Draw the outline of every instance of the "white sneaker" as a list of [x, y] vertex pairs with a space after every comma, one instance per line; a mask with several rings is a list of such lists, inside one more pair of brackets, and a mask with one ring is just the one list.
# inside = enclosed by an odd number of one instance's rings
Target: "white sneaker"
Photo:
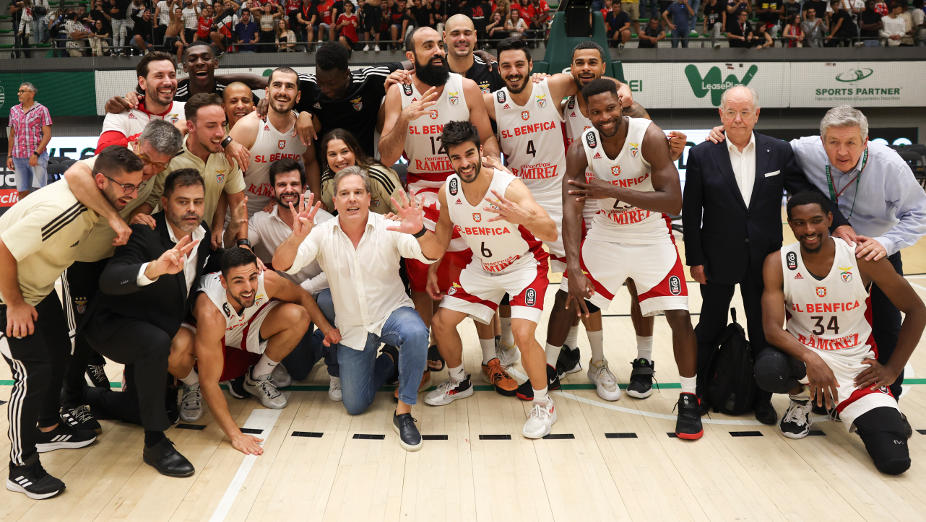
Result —
[[539, 439], [544, 437], [550, 433], [552, 426], [557, 421], [557, 416], [552, 398], [548, 397], [545, 402], [534, 402], [529, 416], [522, 429], [522, 435], [527, 438], [534, 439]]
[[292, 382], [292, 379], [288, 371], [282, 363], [275, 366], [271, 374], [271, 379], [278, 388], [284, 388], [290, 386]]
[[507, 345], [501, 342], [499, 342], [496, 347], [496, 353], [502, 366], [506, 368], [510, 367], [519, 362], [520, 358], [521, 358], [520, 351], [515, 345]]
[[342, 392], [341, 381], [339, 377], [329, 376], [330, 378], [329, 388], [328, 395], [330, 400], [338, 402], [342, 401]]
[[287, 404], [287, 398], [279, 390], [271, 378], [271, 374], [264, 375], [259, 378], [253, 378], [251, 374], [252, 367], [247, 370], [245, 375], [244, 388], [252, 395], [257, 398], [264, 407], [274, 409], [283, 409]]
[[367, 44], [363, 47], [362, 51], [366, 51], [365, 52], [370, 50], [370, 48], [369, 44]]
[[619, 399], [622, 394], [615, 377], [608, 367], [607, 359], [599, 362], [590, 362], [587, 374], [590, 380], [595, 383], [598, 396], [603, 399], [609, 401], [615, 401]]
[[375, 44], [374, 47], [374, 51], [379, 52], [381, 50], [379, 45], [377, 44]]
[[474, 394], [474, 388], [471, 383], [471, 379], [468, 374], [465, 379], [459, 383], [455, 383], [449, 380], [439, 385], [437, 388], [426, 395], [424, 400], [426, 404], [433, 406], [440, 406], [449, 404], [455, 400], [465, 398]]
[[180, 412], [180, 418], [186, 422], [194, 422], [200, 419], [202, 415], [202, 396], [199, 383], [191, 386], [183, 384], [182, 389]]

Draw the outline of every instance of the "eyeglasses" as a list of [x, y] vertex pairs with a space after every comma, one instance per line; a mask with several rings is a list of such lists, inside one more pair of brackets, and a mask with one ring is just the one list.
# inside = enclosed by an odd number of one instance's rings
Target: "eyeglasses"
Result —
[[122, 188], [123, 194], [128, 195], [139, 190], [139, 186], [132, 184], [126, 184], [120, 183], [114, 179], [106, 175], [107, 174], [99, 173], [102, 175], [114, 184]]
[[30, 89], [20, 89], [16, 92], [19, 94], [30, 92], [34, 92]]
[[136, 154], [143, 162], [143, 163], [152, 167], [158, 172], [160, 172], [166, 169], [169, 162], [156, 162], [152, 160], [144, 153], [138, 153]]

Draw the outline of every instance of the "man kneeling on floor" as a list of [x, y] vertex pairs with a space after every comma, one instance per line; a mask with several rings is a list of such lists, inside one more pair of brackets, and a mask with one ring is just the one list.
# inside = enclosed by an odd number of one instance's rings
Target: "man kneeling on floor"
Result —
[[246, 454], [261, 454], [260, 438], [242, 433], [232, 417], [219, 385], [224, 363], [224, 349], [232, 347], [262, 356], [245, 374], [244, 389], [259, 399], [264, 408], [284, 409], [288, 401], [271, 378], [274, 369], [301, 341], [311, 321], [315, 322], [326, 336], [325, 345], [340, 342], [340, 333], [327, 322], [310, 294], [290, 281], [272, 271], [260, 272], [256, 256], [249, 250], [235, 246], [223, 252], [221, 272], [203, 276], [194, 307], [196, 330], [194, 343], [200, 389], [214, 417], [235, 448]]
[[[406, 294], [398, 272], [401, 257], [416, 259], [429, 265], [445, 252], [433, 234], [425, 230], [421, 205], [402, 204], [398, 211], [400, 223], [388, 221], [381, 215], [370, 212], [371, 195], [368, 173], [359, 167], [348, 167], [336, 173], [334, 203], [338, 217], [315, 226], [312, 221], [320, 205], [300, 204], [301, 209], [295, 217], [292, 235], [280, 245], [273, 256], [273, 266], [292, 275], [316, 259], [328, 278], [332, 293], [336, 323], [344, 332], [344, 340], [337, 350], [344, 406], [350, 415], [362, 414], [372, 403], [377, 389], [397, 373], [399, 382], [398, 402], [393, 419], [394, 429], [398, 432], [401, 446], [409, 451], [418, 451], [423, 443], [410, 409], [417, 401], [417, 391], [426, 363], [428, 344], [428, 330]], [[376, 357], [380, 343], [386, 343], [382, 354]]]
[[[763, 271], [765, 285], [762, 300], [764, 330], [767, 340], [780, 350], [763, 351], [756, 362], [756, 379], [760, 386], [773, 393], [790, 393], [791, 403], [779, 426], [785, 437], [800, 439], [810, 433], [812, 400], [832, 411], [851, 430], [857, 430], [878, 471], [896, 476], [910, 468], [907, 440], [913, 433], [888, 387], [901, 372], [917, 344], [926, 325], [926, 307], [905, 279], [898, 274], [886, 259], [871, 261], [856, 258], [854, 246], [828, 234], [832, 219], [826, 199], [819, 193], [804, 192], [794, 196], [787, 204], [788, 223], [799, 242], [771, 254], [765, 260]], [[872, 283], [880, 287], [893, 304], [905, 314], [895, 350], [885, 365], [879, 363], [871, 326], [870, 291]]]

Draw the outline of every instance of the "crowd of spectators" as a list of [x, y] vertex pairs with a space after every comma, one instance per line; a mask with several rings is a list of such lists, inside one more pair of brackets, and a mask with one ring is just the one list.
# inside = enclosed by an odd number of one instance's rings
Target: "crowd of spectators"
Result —
[[92, 0], [89, 7], [51, 7], [48, 0], [13, 0], [9, 8], [16, 34], [14, 56], [29, 56], [37, 43], [52, 43], [57, 56], [139, 55], [151, 50], [164, 50], [180, 57], [184, 48], [196, 41], [212, 43], [220, 52], [273, 52], [312, 51], [319, 41], [336, 41], [349, 48], [378, 51], [385, 48], [400, 49], [406, 34], [417, 26], [430, 26], [440, 30], [448, 17], [461, 12], [473, 19], [480, 40], [487, 41], [516, 36], [540, 40], [546, 36], [551, 14], [545, 0], [524, 0], [520, 3], [509, 0], [462, 0], [451, 4], [441, 0], [272, 0]]
[[[913, 0], [911, 5], [905, 0], [792, 0], [641, 0], [632, 1], [595, 0], [593, 5], [600, 10], [606, 25], [608, 37], [613, 47], [622, 47], [633, 39], [637, 39], [639, 48], [657, 47], [659, 41], [669, 38], [673, 47], [687, 47], [690, 38], [699, 38], [718, 47], [725, 39], [729, 47], [762, 48], [770, 47], [905, 46], [926, 46], [926, 13], [923, 0]], [[640, 16], [641, 10], [648, 18]]]

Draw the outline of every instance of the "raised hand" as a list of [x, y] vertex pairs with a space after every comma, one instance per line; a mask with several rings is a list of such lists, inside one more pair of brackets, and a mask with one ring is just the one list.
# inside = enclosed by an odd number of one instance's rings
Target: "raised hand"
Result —
[[293, 235], [303, 239], [308, 236], [314, 226], [315, 217], [322, 205], [320, 201], [313, 204], [314, 198], [314, 194], [310, 193], [307, 199], [304, 194], [300, 196], [298, 204], [299, 208], [298, 212], [293, 206], [291, 202], [289, 206], [293, 217]]
[[404, 192], [400, 192], [401, 196], [401, 201], [391, 198], [393, 206], [398, 209], [397, 215], [398, 226], [388, 226], [387, 230], [411, 234], [419, 233], [423, 226], [423, 222], [424, 212], [419, 200], [410, 201]]
[[491, 206], [482, 208], [486, 211], [497, 215], [487, 220], [490, 222], [505, 220], [513, 224], [520, 225], [525, 225], [533, 218], [533, 214], [522, 207], [516, 202], [508, 199], [503, 195], [492, 189], [491, 193], [496, 197], [492, 198], [487, 198]]
[[425, 91], [419, 100], [411, 103], [401, 111], [403, 115], [408, 121], [412, 121], [428, 113], [431, 107], [436, 104], [438, 96], [437, 87], [432, 87]]
[[161, 275], [166, 274], [176, 274], [182, 271], [184, 267], [187, 255], [198, 245], [199, 241], [193, 241], [191, 234], [182, 238], [174, 247], [163, 252], [159, 258], [149, 265], [145, 275], [151, 279], [155, 279]]

